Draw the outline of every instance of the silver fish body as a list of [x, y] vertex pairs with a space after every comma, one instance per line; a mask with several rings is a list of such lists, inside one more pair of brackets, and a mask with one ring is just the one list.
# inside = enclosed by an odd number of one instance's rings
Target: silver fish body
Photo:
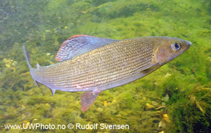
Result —
[[157, 69], [164, 64], [175, 58], [187, 50], [191, 44], [190, 42], [178, 38], [164, 37], [141, 37], [139, 38], [122, 40], [113, 42], [109, 44], [90, 51], [73, 58], [53, 65], [35, 68], [30, 67], [30, 72], [32, 77], [35, 81], [43, 84], [51, 89], [54, 95], [55, 90], [68, 91], [88, 91], [87, 94], [82, 95], [82, 110], [84, 111], [88, 109], [94, 101], [101, 91], [123, 85], [143, 77], [147, 75]]

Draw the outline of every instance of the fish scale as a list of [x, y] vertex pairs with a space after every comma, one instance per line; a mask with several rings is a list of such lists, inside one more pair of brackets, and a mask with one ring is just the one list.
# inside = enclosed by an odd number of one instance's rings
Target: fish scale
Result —
[[[107, 83], [118, 82], [118, 79], [122, 80], [127, 78], [131, 76], [131, 72], [135, 70], [137, 66], [144, 67], [150, 65], [152, 56], [152, 49], [141, 53], [138, 51], [142, 51], [143, 47], [140, 47], [141, 44], [135, 43], [131, 43], [130, 39], [130, 45], [128, 45], [128, 41], [124, 41], [112, 44], [105, 46], [101, 49], [97, 49], [78, 57], [73, 60], [69, 60], [65, 62], [61, 62], [60, 65], [45, 68], [45, 66], [41, 77], [40, 73], [36, 78], [39, 83], [39, 79], [49, 77], [57, 79], [57, 82], [52, 83], [58, 87], [64, 86], [63, 85], [62, 81], [66, 81], [67, 86], [73, 86], [77, 85], [83, 88], [88, 88], [91, 86], [86, 86], [87, 78], [85, 78], [90, 76], [89, 83], [93, 84], [92, 86], [106, 86]], [[45, 82], [45, 84], [52, 84], [50, 80]], [[59, 69], [61, 64], [63, 69]], [[141, 54], [135, 54], [139, 52]], [[99, 59], [101, 63], [98, 63]], [[88, 64], [84, 63], [88, 61]], [[125, 71], [125, 67], [128, 71]], [[117, 78], [111, 78], [115, 76]], [[78, 69], [74, 69], [74, 67], [77, 68]], [[122, 68], [123, 63], [124, 67]], [[62, 85], [59, 84], [62, 83]]]
[[[117, 75], [116, 77], [125, 78], [127, 78], [127, 75], [128, 77], [130, 72], [131, 70], [132, 72], [137, 64], [139, 66], [148, 65], [147, 63], [142, 61], [141, 62], [133, 61], [136, 59], [140, 57], [141, 55], [142, 54], [136, 55], [134, 55], [131, 53], [138, 49], [128, 49], [123, 51], [119, 50], [120, 51], [110, 52], [111, 51], [115, 51], [111, 48], [112, 49], [109, 49], [105, 47], [102, 51], [100, 55], [105, 57], [104, 59], [100, 64], [95, 61], [97, 57], [100, 58], [98, 57], [100, 56], [96, 55], [94, 62], [90, 61], [91, 62], [90, 65], [92, 66], [82, 66], [82, 68], [79, 67], [80, 70], [84, 70], [84, 75], [71, 75], [76, 78], [71, 79], [74, 83], [74, 79], [79, 80], [84, 83], [86, 82], [81, 78], [87, 76], [85, 72], [91, 69], [92, 70], [92, 67], [99, 68], [99, 70], [92, 71], [92, 79], [94, 81], [98, 80], [98, 84], [99, 82], [102, 86], [102, 83], [106, 83], [106, 81], [111, 83], [113, 81], [111, 80], [118, 81], [118, 78], [114, 79], [109, 77], [111, 77]], [[129, 71], [125, 71], [125, 69], [120, 69], [123, 63], [125, 64], [125, 60], [122, 59], [127, 58], [132, 59], [128, 61], [127, 65], [123, 66], [126, 68], [130, 70], [130, 71]], [[118, 43], [119, 47], [123, 47], [119, 44], [121, 43]], [[135, 58], [127, 57], [129, 56], [133, 56]], [[121, 45], [125, 45], [124, 41]], [[147, 57], [150, 58], [151, 54]], [[108, 75], [108, 74], [112, 74], [113, 75]], [[146, 57], [144, 54], [143, 57], [144, 55], [146, 59]], [[115, 73], [111, 72], [114, 71]], [[92, 54], [91, 52], [90, 54]], [[117, 48], [118, 50], [118, 47]]]
[[[164, 64], [175, 58], [182, 53], [188, 49], [191, 43], [187, 41], [178, 38], [164, 37], [144, 37], [132, 39], [120, 40], [120, 41], [111, 39], [99, 38], [90, 36], [82, 35], [83, 36], [78, 35], [70, 38], [61, 45], [60, 50], [56, 56], [56, 60], [61, 60], [62, 62], [53, 65], [47, 66], [42, 67], [38, 65], [38, 68], [32, 68], [30, 65], [27, 52], [24, 45], [24, 50], [26, 59], [29, 66], [32, 77], [35, 81], [43, 84], [50, 88], [53, 94], [55, 93], [55, 90], [68, 91], [88, 91], [82, 95], [81, 101], [82, 107], [82, 112], [88, 109], [102, 90], [104, 90], [119, 86], [131, 82], [147, 75], [155, 70]], [[178, 51], [174, 49], [174, 45], [179, 44], [182, 48]], [[71, 44], [71, 43], [76, 42], [79, 46]], [[76, 53], [72, 53], [77, 46]], [[102, 43], [96, 47], [97, 43]], [[78, 48], [82, 48], [81, 50]]]

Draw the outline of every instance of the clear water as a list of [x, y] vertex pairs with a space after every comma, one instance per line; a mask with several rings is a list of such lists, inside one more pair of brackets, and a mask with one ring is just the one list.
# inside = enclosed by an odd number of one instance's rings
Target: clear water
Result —
[[[211, 1], [207, 0], [198, 1], [196, 0], [150, 0], [146, 1], [142, 0], [115, 0], [111, 1], [107, 0], [31, 0], [23, 1], [25, 0], [2, 0], [0, 6], [0, 132], [7, 132], [94, 132], [98, 133], [105, 132], [139, 132], [143, 133], [162, 132], [174, 133], [175, 132], [211, 132], [211, 67]], [[31, 77], [23, 55], [22, 46], [26, 45], [30, 53], [32, 66], [35, 67], [37, 63], [44, 66], [56, 63], [54, 57], [58, 50], [62, 42], [71, 36], [78, 34], [84, 34], [101, 37], [116, 39], [120, 39], [134, 38], [144, 36], [167, 36], [176, 37], [191, 41], [192, 45], [188, 51], [163, 67], [144, 78], [123, 86], [104, 91], [99, 95], [94, 103], [87, 112], [81, 112], [80, 97], [81, 92], [65, 92], [59, 91], [53, 96], [48, 88], [43, 85], [37, 87], [34, 83]], [[36, 124], [41, 126], [30, 130], [29, 127]]]

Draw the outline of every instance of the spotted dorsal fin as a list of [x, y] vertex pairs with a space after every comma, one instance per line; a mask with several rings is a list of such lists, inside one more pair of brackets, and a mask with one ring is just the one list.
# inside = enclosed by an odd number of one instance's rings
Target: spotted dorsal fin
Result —
[[114, 42], [118, 40], [110, 39], [109, 39], [97, 37], [86, 35], [76, 35], [71, 37], [65, 41], [64, 41], [60, 47], [59, 52], [58, 50], [56, 57], [55, 55], [55, 60], [58, 61], [63, 61], [71, 59], [75, 57], [83, 54], [90, 51], [101, 47]]

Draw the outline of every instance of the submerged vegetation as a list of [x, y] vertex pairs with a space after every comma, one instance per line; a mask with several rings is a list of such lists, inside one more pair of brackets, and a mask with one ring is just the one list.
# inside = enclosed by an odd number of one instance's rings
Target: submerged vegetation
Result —
[[[199, 132], [204, 133], [211, 132], [211, 42], [211, 2], [206, 0], [201, 2], [188, 0], [186, 1], [180, 0], [174, 1], [170, 0], [151, 0], [147, 1], [139, 0], [133, 0], [129, 1], [121, 0], [110, 1], [102, 0], [53, 0], [49, 1], [37, 0], [18, 1], [14, 0], [8, 1], [1, 1], [0, 36], [0, 104], [0, 131], [9, 132], [16, 131], [20, 132], [25, 129], [6, 129], [4, 125], [15, 124], [24, 124], [26, 126], [32, 123], [57, 124], [79, 123], [84, 125], [97, 123], [112, 124], [128, 124], [130, 129], [88, 129], [84, 130], [74, 129], [57, 130], [43, 129], [26, 129], [32, 132], [40, 131], [41, 132], [72, 132], [76, 131], [81, 132], [141, 132], [145, 133], [158, 132], [184, 132], [195, 133]], [[168, 36], [177, 37], [191, 41], [192, 45], [189, 50], [179, 57], [148, 76], [126, 85], [108, 90], [102, 92], [88, 111], [81, 112], [80, 97], [81, 92], [63, 92], [59, 91], [53, 96], [48, 88], [42, 85], [38, 88], [33, 82], [23, 55], [22, 45], [25, 44], [30, 53], [32, 66], [36, 67], [36, 62], [43, 66], [56, 63], [54, 57], [62, 42], [71, 36], [77, 34], [86, 34], [94, 36], [117, 39], [133, 38], [143, 36]]]

